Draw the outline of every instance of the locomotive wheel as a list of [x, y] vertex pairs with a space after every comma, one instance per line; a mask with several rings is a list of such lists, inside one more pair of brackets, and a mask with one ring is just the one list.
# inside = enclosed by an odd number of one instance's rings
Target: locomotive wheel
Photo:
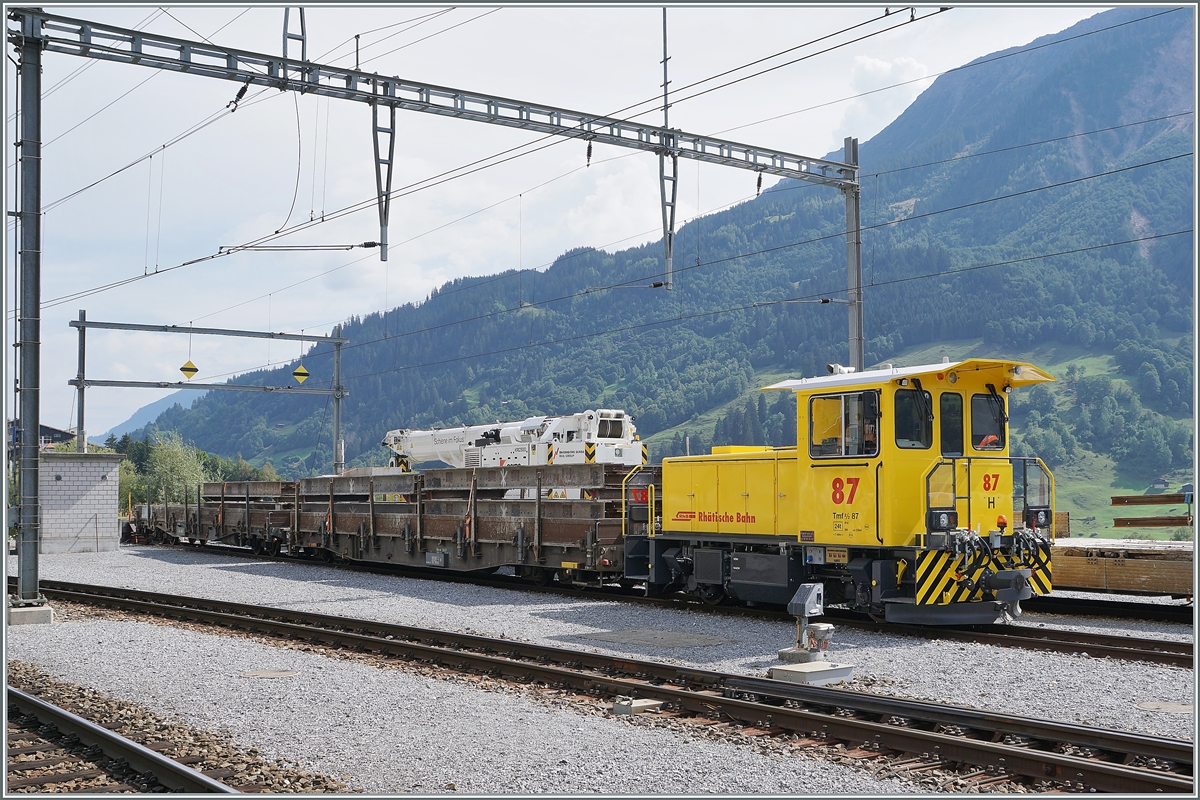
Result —
[[727, 598], [723, 587], [719, 585], [707, 584], [701, 584], [697, 590], [697, 595], [706, 605], [715, 606], [723, 604]]

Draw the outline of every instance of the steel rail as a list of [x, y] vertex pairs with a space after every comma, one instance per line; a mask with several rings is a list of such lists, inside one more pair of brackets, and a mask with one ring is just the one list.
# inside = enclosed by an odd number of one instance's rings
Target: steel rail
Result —
[[1022, 607], [1028, 612], [1082, 616], [1094, 616], [1145, 620], [1194, 625], [1196, 610], [1195, 604], [1168, 604], [1118, 600], [1104, 600], [1092, 598], [1079, 598], [1050, 595], [1022, 601]]
[[[1137, 792], [1159, 791], [1192, 792], [1191, 743], [1152, 736], [1018, 718], [962, 707], [952, 707], [826, 688], [811, 687], [543, 645], [364, 620], [109, 587], [74, 586], [77, 591], [46, 587], [47, 594], [64, 599], [334, 646], [385, 654], [461, 670], [472, 670], [522, 681], [539, 680], [596, 693], [651, 697], [698, 714], [718, 713], [745, 724], [828, 736], [872, 748], [911, 752], [943, 761], [963, 761], [1014, 775], [1067, 782], [1102, 791]], [[1065, 742], [1129, 757], [1140, 756], [1185, 766], [1189, 774], [1179, 774], [959, 736], [835, 714], [836, 709], [853, 709], [855, 713], [916, 719], [937, 725], [950, 724], [1034, 738], [1049, 745]], [[797, 708], [739, 699], [735, 694], [748, 686], [783, 703], [809, 703], [815, 708]]]
[[223, 783], [74, 714], [8, 685], [7, 690], [7, 705], [36, 716], [42, 723], [52, 726], [65, 734], [75, 734], [83, 744], [97, 746], [108, 756], [115, 759], [123, 759], [133, 768], [143, 773], [150, 772], [159, 783], [170, 791], [194, 793], [241, 793]]
[[[1105, 657], [1122, 660], [1141, 661], [1188, 668], [1194, 667], [1194, 643], [1032, 627], [1019, 624], [963, 627], [911, 625], [875, 622], [858, 613], [827, 607], [824, 618], [843, 626], [869, 632], [906, 635], [929, 639], [979, 643], [1022, 649], [1073, 654], [1087, 653], [1091, 657]], [[644, 605], [791, 622], [795, 619], [785, 611], [735, 606], [713, 606], [702, 602], [669, 597], [653, 598], [611, 590], [577, 589], [551, 585], [537, 586], [519, 578], [504, 576], [482, 576], [463, 573], [438, 572], [402, 565], [378, 565], [347, 561], [311, 561], [282, 556], [257, 556], [248, 551], [226, 546], [216, 547], [202, 545], [207, 551], [249, 558], [270, 558], [288, 563], [311, 563], [373, 573], [494, 587], [513, 590], [555, 594], [569, 597], [610, 601], [615, 599]]]

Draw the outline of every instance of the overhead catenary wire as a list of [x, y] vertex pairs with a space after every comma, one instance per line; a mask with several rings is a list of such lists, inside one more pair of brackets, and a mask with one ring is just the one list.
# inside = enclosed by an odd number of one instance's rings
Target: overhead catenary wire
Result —
[[1183, 9], [1178, 7], [1135, 19], [1111, 25], [1038, 45], [1032, 45], [990, 58], [980, 59], [964, 65], [871, 90], [862, 92], [755, 121], [723, 129], [710, 135], [720, 135], [800, 114], [924, 81], [935, 79], [941, 76], [983, 66], [1004, 59], [1063, 44], [1081, 38], [1109, 31]]
[[296, 117], [297, 143], [297, 163], [293, 197], [291, 203], [287, 217], [284, 222], [276, 232], [278, 233], [286, 227], [294, 210], [298, 194], [301, 173], [302, 161], [302, 146], [301, 123], [298, 102], [299, 93], [293, 92], [292, 94], [294, 102]]
[[[105, 291], [137, 281], [146, 276], [134, 276], [128, 278], [113, 282], [109, 284], [103, 285], [67, 295], [64, 295], [50, 300], [45, 303], [43, 307], [50, 307], [79, 298], [100, 292]], [[198, 258], [189, 260], [163, 270], [159, 270], [162, 272], [170, 271], [182, 268], [223, 256], [223, 253], [218, 253], [202, 256]], [[1141, 165], [1134, 165], [1116, 171], [1122, 171], [1126, 169], [1131, 169]], [[681, 267], [678, 271], [686, 271], [694, 267]], [[927, 215], [917, 215], [919, 216], [907, 218], [912, 219], [923, 217]], [[1101, 173], [1092, 177], [1099, 177], [1109, 173]], [[1070, 182], [1087, 179], [1087, 177], [1079, 179], [1074, 179]], [[1191, 154], [1189, 153], [1175, 157], [1182, 157]], [[1054, 188], [1052, 186], [1043, 188]], [[477, 211], [472, 213], [481, 213]], [[821, 237], [825, 239], [830, 237]], [[357, 261], [365, 260], [365, 258]], [[1159, 163], [1157, 162], [1149, 162], [1152, 163]], [[995, 199], [1002, 199], [1000, 198], [992, 198]], [[785, 245], [785, 247], [792, 245]]]
[[[388, 35], [366, 45], [365, 47], [372, 47], [425, 23], [438, 18], [455, 10], [455, 7], [449, 8], [412, 18], [355, 34], [316, 57], [314, 61], [320, 62], [345, 45], [353, 41], [358, 37], [414, 22], [417, 23], [408, 28]], [[331, 63], [335, 62], [352, 54], [352, 51], [341, 55], [334, 56]]]
[[[1140, 164], [1118, 168], [1093, 175], [963, 204], [948, 208], [863, 227], [864, 232], [926, 218], [1061, 187], [1191, 156], [1187, 153]], [[762, 249], [738, 254], [677, 268], [676, 272], [685, 272], [700, 268], [844, 237], [845, 233], [834, 233]], [[662, 271], [629, 279], [615, 284], [589, 288], [526, 305], [530, 306], [541, 306], [573, 299], [600, 292], [646, 282], [664, 276]], [[402, 333], [391, 334], [394, 339], [484, 320], [518, 311], [520, 307], [499, 310]], [[375, 339], [344, 346], [343, 352], [377, 343], [383, 339]]]
[[[777, 300], [763, 301], [731, 307], [699, 311], [680, 317], [671, 317], [643, 323], [639, 323], [528, 344], [522, 344], [463, 356], [459, 356], [345, 377], [344, 381], [373, 377], [388, 373], [423, 368], [479, 358], [484, 358], [536, 347], [543, 347], [580, 341], [605, 335], [679, 323], [702, 318], [820, 298], [847, 292], [845, 288]], [[1169, 233], [1152, 235], [1115, 242], [986, 264], [971, 266], [879, 282], [874, 287], [879, 287], [928, 279], [1068, 255], [1193, 233], [1193, 229], [1189, 228]]]
[[[56, 83], [43, 91], [41, 97], [43, 101], [58, 91], [64, 86], [71, 82], [84, 72], [101, 62], [95, 60], [89, 60]], [[160, 8], [154, 11], [147, 17], [135, 25], [132, 30], [138, 31], [142, 30], [166, 11]], [[15, 112], [6, 118], [11, 124], [17, 117], [17, 113]]]
[[[504, 354], [521, 350], [567, 343], [607, 335], [749, 310], [818, 300], [849, 291], [844, 287], [794, 297], [763, 301], [729, 307], [699, 311], [689, 314], [603, 330], [472, 354], [345, 377], [344, 382], [391, 373]], [[966, 273], [1015, 264], [1089, 252], [1131, 244], [1136, 244], [1193, 233], [1192, 227], [1163, 234], [1154, 234], [1113, 242], [983, 264], [972, 265], [882, 281], [871, 286], [877, 288]], [[222, 373], [215, 378], [244, 374], [268, 367], [269, 364]], [[344, 350], [379, 343], [382, 339], [342, 346]], [[417, 333], [444, 326], [434, 326]]]

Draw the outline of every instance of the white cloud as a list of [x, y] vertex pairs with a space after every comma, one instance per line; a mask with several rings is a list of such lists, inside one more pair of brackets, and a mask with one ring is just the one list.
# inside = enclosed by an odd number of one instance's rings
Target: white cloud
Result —
[[[887, 61], [865, 55], [858, 55], [854, 57], [851, 85], [855, 93], [863, 95], [847, 105], [834, 140], [839, 143], [847, 136], [857, 137], [861, 143], [867, 141], [899, 116], [934, 80], [918, 80], [930, 74], [930, 68], [910, 56], [902, 56]], [[885, 88], [905, 84], [893, 89]]]

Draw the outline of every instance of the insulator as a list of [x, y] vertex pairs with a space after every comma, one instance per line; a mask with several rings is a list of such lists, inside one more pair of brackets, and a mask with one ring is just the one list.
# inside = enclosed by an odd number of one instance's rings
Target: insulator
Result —
[[592, 143], [593, 142], [589, 141], [587, 147], [586, 155], [587, 161], [587, 166], [590, 167], [590, 162], [592, 155]]
[[756, 197], [761, 194], [762, 184], [762, 172], [758, 173], [756, 192]]

